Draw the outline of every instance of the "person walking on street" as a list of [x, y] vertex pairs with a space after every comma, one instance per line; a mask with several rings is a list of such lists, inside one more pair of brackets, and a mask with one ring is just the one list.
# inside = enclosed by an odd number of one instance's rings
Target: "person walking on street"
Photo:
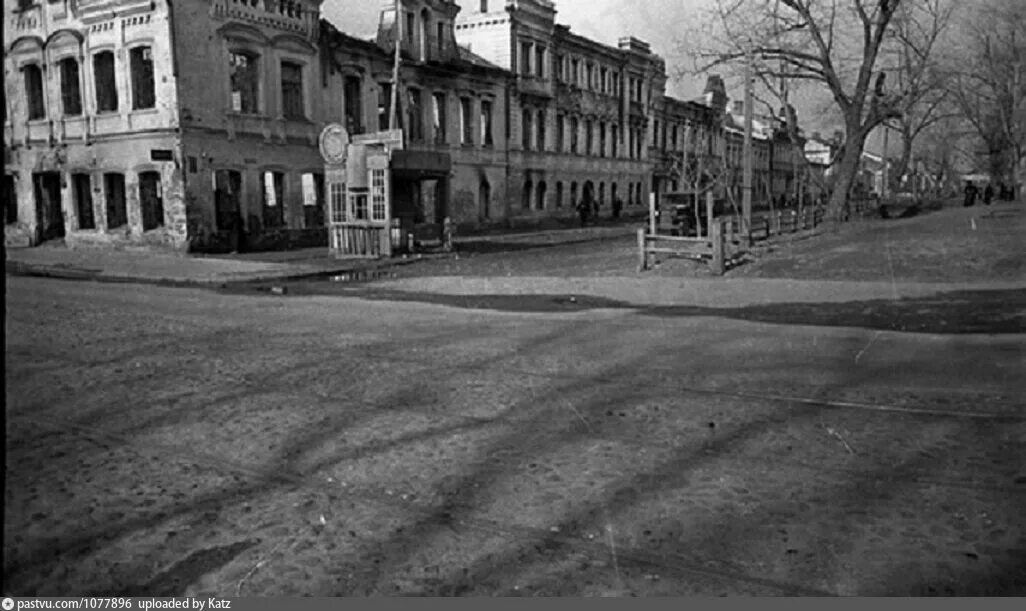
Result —
[[590, 208], [590, 203], [587, 202], [586, 199], [583, 198], [577, 202], [576, 209], [580, 217], [581, 227], [586, 226], [589, 214]]
[[972, 207], [975, 203], [976, 196], [978, 191], [974, 184], [970, 181], [966, 181], [966, 185], [964, 191], [965, 196], [964, 199], [964, 207]]
[[983, 194], [983, 201], [984, 205], [990, 205], [993, 199], [994, 194], [994, 190], [991, 184], [989, 182], [984, 189]]
[[617, 196], [612, 203], [612, 219], [619, 219], [620, 215], [623, 205], [623, 200]]

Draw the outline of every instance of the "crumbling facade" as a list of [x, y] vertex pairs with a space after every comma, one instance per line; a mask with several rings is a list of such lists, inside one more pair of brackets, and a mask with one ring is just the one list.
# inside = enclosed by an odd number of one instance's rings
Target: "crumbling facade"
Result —
[[53, 238], [64, 238], [70, 243], [133, 244], [181, 249], [187, 246], [188, 232], [181, 170], [176, 78], [171, 35], [173, 19], [169, 4], [138, 0], [122, 0], [112, 12], [110, 3], [93, 0], [20, 3], [4, 6], [5, 70], [4, 142], [5, 146], [4, 196], [6, 209], [5, 244], [29, 245]]

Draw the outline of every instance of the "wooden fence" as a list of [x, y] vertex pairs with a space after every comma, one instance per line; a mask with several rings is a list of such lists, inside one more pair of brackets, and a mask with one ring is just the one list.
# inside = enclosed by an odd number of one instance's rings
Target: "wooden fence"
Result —
[[714, 274], [722, 275], [730, 262], [735, 261], [755, 243], [767, 240], [771, 237], [815, 228], [823, 222], [824, 208], [818, 207], [795, 211], [780, 211], [753, 217], [751, 230], [746, 237], [736, 216], [715, 218], [709, 226], [709, 235], [705, 237], [684, 237], [649, 233], [647, 228], [638, 229], [637, 239], [639, 256], [639, 272], [649, 269], [654, 258], [660, 255], [697, 260], [708, 263]]

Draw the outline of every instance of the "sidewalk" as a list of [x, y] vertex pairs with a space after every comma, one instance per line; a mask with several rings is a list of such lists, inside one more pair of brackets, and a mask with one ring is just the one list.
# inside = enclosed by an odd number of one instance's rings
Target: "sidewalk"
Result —
[[[222, 255], [189, 255], [144, 251], [111, 251], [94, 248], [71, 249], [59, 244], [45, 244], [36, 248], [5, 248], [5, 268], [7, 273], [72, 279], [179, 284], [217, 284], [237, 282], [283, 280], [319, 275], [330, 275], [387, 268], [450, 255], [437, 253], [378, 260], [354, 259], [340, 259], [330, 256], [326, 247], [295, 250]], [[457, 250], [530, 248], [558, 244], [606, 239], [632, 233], [634, 228], [629, 226], [546, 230], [527, 233], [456, 237]]]

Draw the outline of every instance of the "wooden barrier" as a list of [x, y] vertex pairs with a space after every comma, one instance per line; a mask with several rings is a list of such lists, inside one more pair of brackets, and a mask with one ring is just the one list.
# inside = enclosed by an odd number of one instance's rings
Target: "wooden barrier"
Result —
[[753, 218], [751, 232], [747, 237], [740, 231], [739, 220], [733, 216], [715, 218], [709, 225], [709, 236], [696, 238], [654, 234], [650, 233], [644, 228], [639, 229], [637, 234], [638, 256], [638, 270], [643, 271], [651, 268], [651, 257], [661, 254], [708, 262], [713, 274], [722, 275], [729, 264], [749, 249], [752, 241], [764, 241], [776, 236], [814, 228], [822, 223], [824, 216], [824, 208], [805, 208], [801, 211], [784, 210]]
[[[697, 238], [663, 235], [654, 235], [646, 232], [646, 228], [638, 229], [637, 238], [639, 257], [639, 271], [649, 270], [651, 256], [661, 254], [698, 260], [708, 260], [713, 256], [714, 250], [713, 245], [719, 240], [722, 252], [722, 238], [715, 239], [707, 238]], [[714, 232], [719, 236], [718, 222], [713, 222]]]

